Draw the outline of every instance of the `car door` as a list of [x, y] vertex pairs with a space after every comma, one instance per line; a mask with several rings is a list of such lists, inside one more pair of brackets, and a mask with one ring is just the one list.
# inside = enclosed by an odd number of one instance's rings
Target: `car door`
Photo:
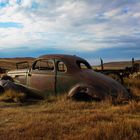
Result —
[[68, 72], [69, 66], [62, 60], [57, 59], [56, 61], [55, 59], [56, 63], [56, 90], [57, 94], [56, 92], [57, 96], [59, 94], [69, 93], [68, 92], [72, 86], [76, 84], [77, 83], [77, 79], [76, 78], [72, 73]]
[[28, 82], [28, 86], [32, 88], [36, 89], [42, 92], [46, 95], [53, 94], [55, 94], [55, 64], [53, 59], [39, 59], [41, 60], [37, 60], [34, 64], [30, 72], [29, 71]]
[[25, 85], [27, 85], [27, 78], [29, 70], [29, 63], [26, 61], [22, 61], [24, 62], [20, 62], [16, 63], [17, 70], [15, 72], [11, 72], [9, 73], [12, 78], [13, 78], [15, 82]]

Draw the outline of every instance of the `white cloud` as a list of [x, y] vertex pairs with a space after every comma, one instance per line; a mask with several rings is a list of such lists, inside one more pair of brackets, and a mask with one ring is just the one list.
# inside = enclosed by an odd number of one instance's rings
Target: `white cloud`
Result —
[[[72, 49], [72, 50], [80, 48], [80, 51], [94, 51], [102, 48], [115, 47], [122, 45], [123, 37], [126, 36], [131, 38], [135, 33], [140, 33], [139, 29], [140, 25], [139, 16], [140, 11], [138, 6], [140, 5], [138, 1], [133, 3], [125, 0], [113, 1], [104, 0], [100, 1], [94, 0], [60, 0], [22, 0], [20, 4], [17, 3], [17, 0], [10, 0], [8, 5], [0, 9], [0, 22], [12, 22], [21, 23], [24, 27], [19, 29], [15, 28], [0, 28], [0, 48], [7, 48], [16, 46], [17, 47], [26, 46], [31, 46], [35, 45], [35, 47], [41, 46], [46, 47], [54, 46], [59, 49], [60, 45], [62, 49]], [[112, 37], [117, 39], [119, 37], [120, 44], [109, 43]], [[39, 4], [37, 5], [39, 6], [32, 10], [33, 3]], [[83, 41], [87, 39], [89, 41]], [[2, 0], [0, 2], [4, 2]]]

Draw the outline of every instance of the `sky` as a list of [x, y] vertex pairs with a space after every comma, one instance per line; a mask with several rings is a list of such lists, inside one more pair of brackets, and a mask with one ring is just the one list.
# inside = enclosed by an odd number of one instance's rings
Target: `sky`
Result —
[[131, 60], [132, 56], [136, 59], [140, 59], [140, 0], [0, 0], [0, 57], [37, 57], [44, 54], [68, 54], [77, 55], [86, 59], [92, 63], [96, 63], [101, 57], [106, 61]]

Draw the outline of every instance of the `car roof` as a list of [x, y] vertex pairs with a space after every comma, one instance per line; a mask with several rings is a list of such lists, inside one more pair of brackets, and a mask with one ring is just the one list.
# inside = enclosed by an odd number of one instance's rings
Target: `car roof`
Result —
[[87, 62], [86, 60], [82, 58], [75, 55], [60, 54], [51, 54], [47, 55], [43, 55], [38, 58], [39, 59], [59, 59], [63, 61], [63, 63], [64, 61], [68, 68], [68, 74], [70, 72], [79, 71], [80, 70], [76, 62], [78, 61], [82, 61]]
[[50, 55], [45, 55], [39, 56], [39, 60], [41, 58], [50, 58], [59, 59], [71, 61], [79, 60], [83, 60], [86, 61], [84, 59], [79, 57], [75, 55], [59, 54], [48, 54]]

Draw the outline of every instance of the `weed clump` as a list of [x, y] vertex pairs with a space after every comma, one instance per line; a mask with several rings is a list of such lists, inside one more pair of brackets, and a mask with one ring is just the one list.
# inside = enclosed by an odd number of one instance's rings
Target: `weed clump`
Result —
[[26, 94], [21, 92], [17, 92], [12, 90], [8, 90], [4, 92], [0, 97], [0, 101], [9, 102], [24, 102], [26, 98]]

